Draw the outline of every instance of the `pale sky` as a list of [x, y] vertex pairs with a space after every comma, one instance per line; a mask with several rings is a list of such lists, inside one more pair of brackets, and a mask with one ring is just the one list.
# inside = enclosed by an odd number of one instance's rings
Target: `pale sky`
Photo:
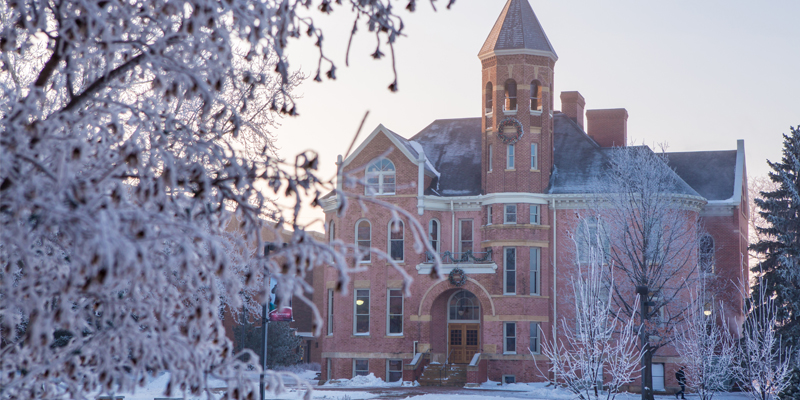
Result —
[[[660, 1], [622, 0], [580, 0], [558, 1], [529, 0], [560, 60], [555, 64], [556, 111], [560, 109], [559, 93], [577, 89], [586, 99], [586, 108], [626, 108], [629, 114], [628, 138], [641, 144], [668, 143], [668, 151], [735, 150], [737, 139], [744, 139], [749, 177], [767, 174], [766, 160], [780, 159], [783, 133], [789, 132], [789, 126], [800, 126], [800, 45], [799, 0], [744, 1], [734, 0], [682, 0]], [[389, 57], [377, 62], [368, 56], [374, 51], [375, 37], [361, 24], [350, 53], [350, 67], [344, 67], [345, 50], [353, 15], [344, 7], [337, 7], [330, 17], [318, 18], [314, 22], [325, 30], [325, 53], [338, 64], [337, 80], [318, 83], [309, 80], [299, 87], [298, 117], [284, 120], [276, 132], [280, 155], [292, 160], [297, 152], [312, 148], [320, 154], [321, 167], [326, 176], [334, 175], [336, 156], [345, 152], [366, 110], [370, 112], [359, 142], [380, 123], [408, 139], [436, 119], [479, 117], [481, 109], [481, 68], [477, 54], [507, 0], [458, 0], [451, 10], [444, 9], [448, 0], [437, 0], [438, 12], [433, 12], [427, 0], [419, 0], [417, 13], [399, 12], [404, 18], [406, 37], [400, 38], [395, 47], [400, 91], [391, 94], [386, 87], [393, 81]], [[314, 75], [317, 49], [305, 38], [290, 45], [290, 66]], [[304, 219], [309, 222], [322, 216], [321, 212], [307, 214]], [[405, 6], [406, 1], [395, 1], [398, 10]]]

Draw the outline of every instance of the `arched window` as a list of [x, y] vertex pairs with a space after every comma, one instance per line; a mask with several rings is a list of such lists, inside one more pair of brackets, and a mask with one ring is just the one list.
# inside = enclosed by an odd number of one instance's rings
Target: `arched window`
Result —
[[505, 90], [505, 103], [504, 107], [505, 111], [517, 111], [517, 83], [512, 79], [510, 79], [505, 82], [504, 86]]
[[401, 261], [404, 259], [404, 227], [403, 222], [398, 220], [394, 220], [389, 222], [389, 247], [388, 251], [392, 260]]
[[359, 250], [363, 254], [362, 258], [360, 262], [370, 262], [371, 233], [371, 226], [368, 220], [359, 220], [356, 225], [356, 243]]
[[384, 158], [371, 162], [366, 170], [366, 183], [365, 194], [369, 195], [376, 194], [395, 194], [395, 165], [389, 160]]
[[487, 84], [485, 90], [485, 113], [488, 114], [492, 113], [493, 109], [493, 86], [491, 82], [487, 82]]
[[704, 272], [710, 273], [714, 272], [715, 254], [715, 249], [714, 240], [711, 235], [706, 234], [701, 237], [699, 243], [699, 262], [701, 271]]
[[328, 231], [329, 242], [333, 242], [335, 239], [335, 226], [334, 221], [330, 221]]
[[440, 250], [439, 246], [440, 244], [440, 222], [436, 219], [431, 219], [429, 222], [429, 240], [432, 247], [434, 251], [439, 252]]
[[481, 314], [480, 311], [480, 305], [476, 296], [470, 292], [465, 290], [459, 290], [452, 295], [448, 303], [448, 321], [471, 322], [479, 323]]
[[541, 94], [541, 86], [538, 80], [531, 81], [530, 90], [530, 111], [542, 111]]

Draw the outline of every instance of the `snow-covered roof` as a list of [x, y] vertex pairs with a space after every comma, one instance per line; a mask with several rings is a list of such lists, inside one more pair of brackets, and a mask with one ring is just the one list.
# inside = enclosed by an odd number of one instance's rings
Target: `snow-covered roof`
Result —
[[557, 55], [545, 33], [528, 0], [508, 0], [493, 28], [487, 38], [478, 55], [482, 59], [495, 55], [504, 54], [528, 54], [545, 56], [557, 61]]

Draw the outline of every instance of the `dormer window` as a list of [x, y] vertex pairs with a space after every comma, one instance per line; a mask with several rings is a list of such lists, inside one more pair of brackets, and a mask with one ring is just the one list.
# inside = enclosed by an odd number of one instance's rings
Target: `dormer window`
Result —
[[384, 195], [395, 194], [396, 185], [395, 184], [396, 173], [394, 164], [389, 160], [384, 158], [372, 162], [367, 168], [366, 173], [366, 181], [365, 194], [370, 195]]
[[531, 82], [530, 89], [530, 111], [542, 111], [542, 105], [541, 86], [539, 80], [535, 80]]
[[485, 113], [490, 115], [493, 111], [493, 86], [491, 82], [487, 82], [485, 94]]
[[512, 79], [510, 79], [505, 82], [505, 98], [504, 111], [517, 111], [517, 83]]

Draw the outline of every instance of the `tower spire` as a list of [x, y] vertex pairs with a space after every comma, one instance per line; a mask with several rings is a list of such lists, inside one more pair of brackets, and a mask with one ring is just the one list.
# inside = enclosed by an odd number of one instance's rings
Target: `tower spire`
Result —
[[500, 55], [508, 55], [519, 54], [545, 56], [551, 58], [554, 62], [558, 59], [557, 55], [539, 22], [528, 0], [508, 0], [504, 8], [479, 53], [478, 57], [482, 60], [488, 57]]

